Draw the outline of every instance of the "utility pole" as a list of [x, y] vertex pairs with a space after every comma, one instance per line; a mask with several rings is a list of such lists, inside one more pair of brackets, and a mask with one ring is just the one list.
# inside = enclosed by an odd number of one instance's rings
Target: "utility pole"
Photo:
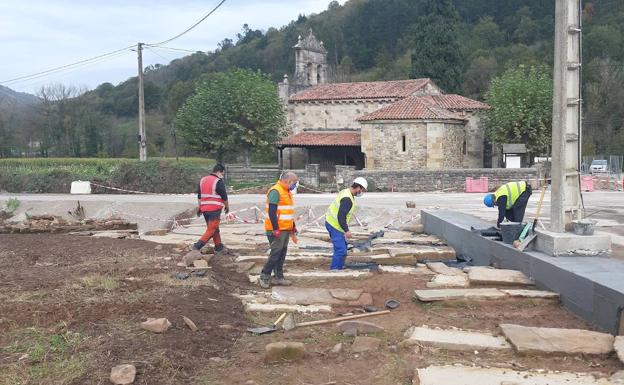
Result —
[[142, 55], [143, 43], [137, 43], [138, 67], [138, 101], [139, 109], [138, 113], [139, 123], [139, 131], [138, 135], [139, 147], [139, 157], [140, 161], [147, 161], [146, 144], [145, 113], [144, 104], [144, 87], [143, 70]]
[[582, 18], [581, 0], [556, 0], [555, 19], [554, 64], [553, 86], [554, 84], [552, 135], [552, 163], [551, 170], [552, 182], [551, 205], [551, 231], [559, 233], [565, 232], [566, 225], [571, 223], [573, 219], [580, 218], [580, 170], [581, 112], [582, 103], [581, 94], [581, 36]]

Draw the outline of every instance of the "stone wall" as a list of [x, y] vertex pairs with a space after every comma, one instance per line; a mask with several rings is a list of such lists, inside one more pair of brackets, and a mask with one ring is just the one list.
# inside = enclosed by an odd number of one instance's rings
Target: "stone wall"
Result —
[[298, 176], [301, 184], [318, 189], [321, 183], [320, 168], [318, 164], [309, 164], [303, 169], [284, 170], [280, 171], [278, 167], [250, 168], [246, 168], [238, 166], [226, 166], [226, 183], [233, 181], [242, 181], [264, 183], [268, 184], [273, 183], [278, 180], [278, 179], [283, 172], [291, 171], [296, 173]]
[[484, 130], [479, 115], [470, 115], [468, 123], [466, 125], [466, 147], [467, 151], [464, 157], [463, 168], [480, 168], [484, 166], [483, 162], [484, 156], [483, 152], [484, 150]]
[[462, 168], [464, 161], [464, 152], [466, 148], [466, 129], [464, 124], [452, 124], [446, 123], [444, 129], [444, 133], [442, 145], [443, 167], [444, 169], [455, 168]]
[[326, 129], [330, 130], [361, 129], [361, 123], [355, 120], [361, 116], [375, 111], [389, 104], [395, 100], [376, 101], [354, 100], [347, 101], [307, 102], [301, 102], [289, 103], [287, 108], [288, 116], [288, 125], [294, 134], [306, 130], [321, 130]]
[[398, 171], [382, 170], [362, 170], [356, 171], [353, 167], [345, 166], [336, 166], [336, 182], [344, 187], [351, 183], [358, 176], [365, 177], [369, 182], [370, 191], [439, 191], [443, 190], [454, 191], [464, 191], [466, 177], [478, 178], [489, 177], [489, 190], [492, 191], [502, 184], [517, 180], [529, 180], [535, 187], [539, 178], [539, 173], [537, 169], [530, 168], [522, 169], [454, 169]]
[[[387, 169], [391, 170], [404, 169], [421, 169], [426, 167], [427, 157], [427, 124], [414, 122], [377, 122], [369, 124], [363, 124], [361, 133], [362, 137], [362, 151], [366, 156], [366, 169], [373, 170]], [[403, 146], [405, 140], [405, 152]]]

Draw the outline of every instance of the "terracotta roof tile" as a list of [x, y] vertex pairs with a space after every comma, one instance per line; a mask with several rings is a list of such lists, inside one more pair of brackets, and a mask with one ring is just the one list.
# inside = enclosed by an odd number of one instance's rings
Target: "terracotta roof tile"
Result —
[[365, 99], [400, 98], [404, 98], [410, 96], [419, 91], [432, 81], [428, 78], [417, 79], [371, 82], [340, 83], [324, 84], [317, 85], [292, 95], [288, 100], [292, 102], [307, 101], [340, 100]]
[[428, 99], [420, 97], [409, 97], [394, 103], [371, 113], [361, 116], [356, 120], [360, 121], [389, 120], [457, 120], [462, 121], [467, 119], [456, 113], [440, 107], [434, 102]]
[[291, 147], [316, 146], [361, 146], [361, 136], [359, 132], [300, 132], [284, 138], [276, 143], [278, 146]]
[[489, 105], [486, 104], [479, 101], [464, 97], [464, 96], [453, 94], [444, 94], [442, 95], [434, 95], [422, 96], [421, 99], [425, 99], [432, 102], [436, 105], [443, 108], [453, 111], [461, 111], [489, 109]]

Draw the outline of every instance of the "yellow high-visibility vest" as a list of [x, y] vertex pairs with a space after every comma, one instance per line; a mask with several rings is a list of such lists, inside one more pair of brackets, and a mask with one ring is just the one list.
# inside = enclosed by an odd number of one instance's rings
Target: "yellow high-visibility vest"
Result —
[[340, 225], [338, 219], [338, 214], [340, 206], [340, 202], [343, 198], [348, 197], [351, 201], [352, 205], [350, 210], [347, 214], [346, 219], [347, 224], [349, 223], [352, 215], [355, 209], [355, 200], [349, 188], [343, 190], [337, 195], [336, 199], [332, 202], [327, 211], [325, 219], [328, 223], [338, 231], [345, 232], [345, 231]]
[[275, 190], [279, 192], [279, 200], [277, 210], [278, 224], [279, 230], [292, 230], [294, 226], [294, 214], [295, 216], [294, 201], [291, 192], [278, 181], [273, 187], [271, 187], [267, 193], [266, 216], [267, 216], [264, 222], [266, 231], [274, 231], [270, 218], [269, 220], [269, 195], [272, 190]]
[[500, 196], [507, 196], [506, 209], [511, 209], [521, 194], [525, 191], [527, 186], [525, 181], [521, 181], [519, 182], [510, 182], [503, 185], [496, 190], [494, 194], [495, 198], [496, 202]]

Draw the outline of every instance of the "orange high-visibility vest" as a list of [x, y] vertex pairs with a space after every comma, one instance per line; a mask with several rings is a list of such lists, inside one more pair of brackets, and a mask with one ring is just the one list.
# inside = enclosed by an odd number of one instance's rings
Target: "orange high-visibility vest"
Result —
[[220, 179], [214, 175], [209, 175], [202, 178], [200, 182], [200, 207], [202, 212], [211, 212], [221, 210], [225, 206], [224, 201], [221, 197], [216, 191], [216, 186]]
[[279, 230], [292, 230], [294, 226], [294, 216], [295, 212], [294, 207], [294, 203], [291, 192], [278, 181], [273, 187], [271, 187], [267, 193], [267, 198], [266, 211], [267, 217], [264, 222], [266, 231], [272, 231], [274, 230], [271, 222], [268, 216], [269, 206], [269, 193], [273, 190], [279, 191], [279, 201], [277, 209], [277, 213]]

